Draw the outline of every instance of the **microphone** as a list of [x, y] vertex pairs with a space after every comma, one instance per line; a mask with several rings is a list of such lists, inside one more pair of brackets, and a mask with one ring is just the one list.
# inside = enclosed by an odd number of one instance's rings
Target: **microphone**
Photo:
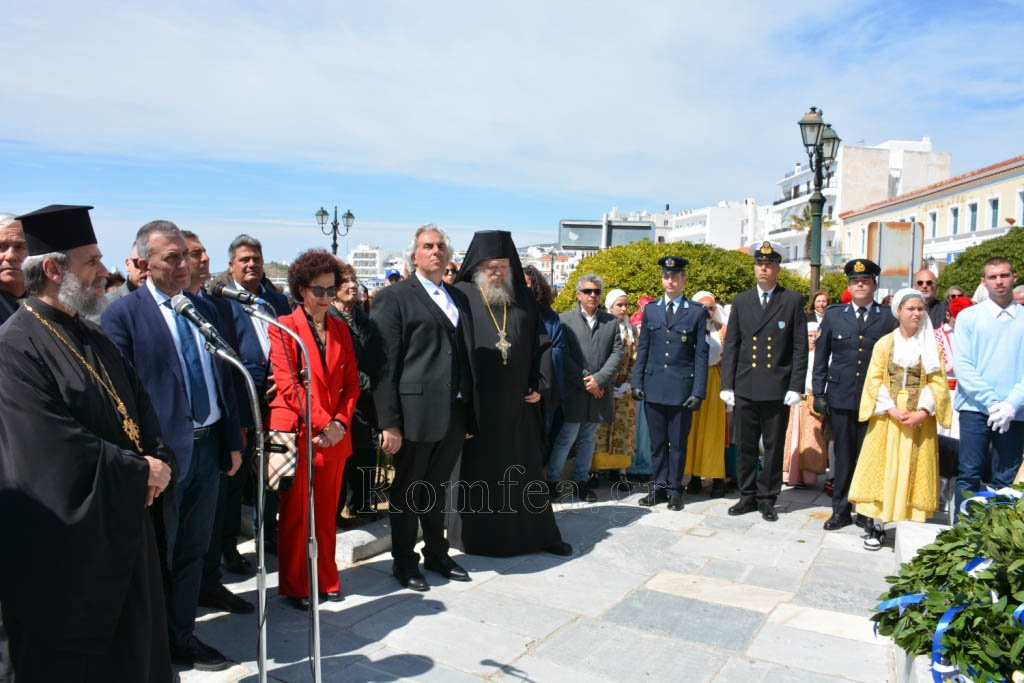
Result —
[[224, 283], [216, 283], [210, 291], [212, 296], [234, 300], [246, 305], [254, 306], [259, 305], [269, 306], [269, 304], [263, 299], [254, 295], [247, 291], [227, 287]]
[[208, 342], [221, 351], [234, 356], [234, 352], [224, 339], [219, 334], [214, 326], [199, 313], [192, 302], [183, 294], [179, 294], [171, 298], [171, 305], [175, 313], [185, 318], [191, 322]]

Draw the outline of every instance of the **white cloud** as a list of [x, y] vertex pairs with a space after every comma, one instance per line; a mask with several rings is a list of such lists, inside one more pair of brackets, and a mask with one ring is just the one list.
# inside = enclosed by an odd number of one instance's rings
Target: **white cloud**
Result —
[[519, 192], [653, 198], [651, 208], [664, 201], [696, 204], [747, 195], [771, 201], [774, 180], [803, 156], [795, 122], [811, 103], [822, 106], [844, 140], [933, 137], [937, 148], [951, 151], [960, 171], [1018, 154], [1024, 102], [1019, 95], [1019, 58], [1013, 48], [1022, 29], [1021, 13], [1001, 4], [958, 10], [955, 17], [932, 17], [932, 3], [902, 6], [799, 0], [783, 4], [756, 2], [448, 2], [305, 3], [299, 8], [271, 2], [180, 3], [42, 2], [6, 9], [5, 64], [0, 73], [2, 136], [56, 150], [136, 156], [158, 162], [202, 159], [271, 162], [347, 172], [396, 174]]

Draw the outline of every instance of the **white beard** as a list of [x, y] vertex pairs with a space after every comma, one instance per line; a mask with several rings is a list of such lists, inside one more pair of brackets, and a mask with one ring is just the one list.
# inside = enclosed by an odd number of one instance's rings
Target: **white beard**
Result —
[[483, 271], [478, 270], [474, 275], [474, 281], [478, 288], [484, 301], [491, 306], [506, 306], [512, 304], [515, 299], [513, 288], [511, 270], [507, 273], [503, 280], [495, 284], [491, 282]]

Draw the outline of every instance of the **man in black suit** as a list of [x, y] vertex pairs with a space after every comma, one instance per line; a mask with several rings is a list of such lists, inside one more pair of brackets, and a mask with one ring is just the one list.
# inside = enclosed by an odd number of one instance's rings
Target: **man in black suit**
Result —
[[832, 500], [833, 514], [824, 524], [824, 530], [836, 530], [852, 524], [852, 506], [847, 498], [858, 455], [866, 433], [867, 422], [858, 422], [860, 400], [873, 348], [878, 339], [892, 331], [898, 323], [890, 310], [874, 301], [880, 267], [868, 259], [854, 259], [846, 264], [844, 269], [852, 299], [851, 303], [829, 306], [817, 334], [812, 383], [815, 412], [827, 414], [831, 425], [835, 450], [834, 489]]
[[[808, 346], [802, 296], [777, 284], [782, 254], [768, 241], [749, 247], [754, 260], [755, 288], [736, 295], [733, 301], [723, 350], [721, 399], [734, 411], [734, 430], [739, 452], [737, 465], [740, 501], [729, 509], [729, 515], [739, 515], [758, 510], [767, 522], [779, 519], [773, 506], [781, 490], [783, 454], [790, 407], [799, 403], [806, 378]], [[764, 455], [761, 471], [757, 470], [759, 443], [763, 439]]]
[[393, 572], [401, 585], [420, 592], [430, 589], [418, 567], [419, 556], [414, 552], [418, 522], [422, 525], [424, 542], [424, 567], [452, 580], [469, 581], [468, 573], [449, 557], [443, 518], [445, 492], [442, 487], [448, 481], [464, 441], [473, 430], [472, 398], [473, 384], [469, 350], [474, 348], [469, 303], [464, 294], [443, 284], [442, 279], [452, 253], [447, 234], [430, 223], [417, 229], [405, 258], [413, 275], [379, 291], [370, 314], [383, 339], [385, 357], [374, 396], [382, 438], [382, 451], [394, 456], [395, 476], [389, 491]]

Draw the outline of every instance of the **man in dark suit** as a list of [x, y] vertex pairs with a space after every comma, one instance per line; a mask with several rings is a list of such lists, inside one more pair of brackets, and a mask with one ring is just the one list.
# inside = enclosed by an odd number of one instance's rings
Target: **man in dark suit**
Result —
[[881, 268], [868, 259], [854, 259], [846, 264], [844, 269], [852, 299], [851, 303], [829, 306], [819, 329], [816, 343], [812, 382], [815, 411], [828, 416], [831, 426], [835, 451], [834, 488], [832, 499], [833, 514], [824, 524], [824, 530], [836, 530], [852, 524], [852, 506], [848, 499], [850, 485], [860, 449], [866, 434], [867, 422], [858, 422], [858, 415], [861, 396], [873, 348], [878, 339], [892, 331], [898, 322], [889, 309], [873, 301]]
[[28, 248], [22, 225], [13, 214], [0, 213], [0, 326], [18, 310], [18, 302], [25, 294], [25, 280], [21, 265], [28, 255]]
[[[734, 432], [738, 447], [738, 483], [741, 500], [729, 509], [729, 515], [739, 515], [759, 510], [765, 520], [774, 522], [778, 519], [774, 504], [781, 490], [783, 454], [790, 407], [799, 404], [806, 379], [808, 346], [802, 296], [777, 284], [782, 255], [772, 243], [765, 241], [750, 246], [754, 262], [755, 288], [741, 293], [734, 298], [727, 328], [723, 351], [721, 399], [734, 411]], [[759, 442], [764, 439], [763, 465], [758, 473]]]
[[631, 379], [633, 398], [643, 401], [651, 440], [652, 464], [653, 473], [650, 492], [638, 502], [645, 506], [653, 506], [660, 500], [667, 499], [669, 510], [682, 510], [681, 480], [685, 469], [687, 441], [693, 414], [706, 396], [709, 346], [705, 331], [708, 315], [703, 304], [690, 304], [683, 292], [688, 261], [680, 257], [667, 256], [660, 259], [664, 297], [644, 307], [635, 365]]
[[[210, 544], [204, 560], [203, 573], [198, 605], [239, 614], [254, 612], [254, 605], [237, 596], [223, 585], [220, 567], [223, 554], [225, 566], [235, 573], [250, 574], [252, 568], [248, 560], [237, 553], [235, 535], [225, 537], [224, 528], [230, 515], [229, 507], [232, 485], [244, 477], [241, 471], [234, 477], [221, 472], [215, 517]], [[234, 327], [229, 324], [232, 319], [232, 311], [229, 300], [210, 296], [204, 288], [210, 278], [208, 254], [198, 235], [190, 230], [183, 230], [182, 234], [186, 243], [190, 274], [190, 283], [184, 290], [213, 305], [222, 324], [223, 337], [237, 355], [238, 345]], [[234, 371], [230, 373], [236, 399], [240, 403], [248, 400], [245, 383], [239, 372]], [[239, 516], [241, 509], [235, 509], [235, 517]], [[238, 557], [231, 557], [232, 552]], [[234, 520], [236, 528], [238, 521]]]
[[[220, 360], [206, 351], [195, 327], [173, 311], [169, 301], [190, 283], [186, 243], [178, 227], [168, 221], [153, 221], [141, 227], [136, 238], [140, 266], [149, 274], [145, 285], [110, 305], [102, 316], [102, 328], [136, 369], [154, 404], [163, 435], [174, 455], [175, 482], [171, 510], [165, 510], [167, 558], [171, 591], [167, 605], [172, 660], [180, 665], [211, 671], [226, 669], [230, 664], [220, 652], [198, 640], [193, 632], [205, 552], [209, 546], [217, 501], [220, 471], [234, 476], [241, 463], [241, 436], [233, 387]], [[185, 292], [199, 313], [224, 331], [215, 309], [210, 304]]]
[[444, 535], [443, 507], [446, 496], [443, 487], [448, 480], [458, 458], [463, 441], [473, 432], [473, 382], [469, 350], [474, 348], [469, 303], [464, 294], [443, 284], [443, 274], [451, 256], [450, 242], [444, 232], [432, 224], [418, 228], [406, 256], [413, 275], [379, 291], [370, 314], [384, 342], [384, 359], [374, 397], [384, 452], [394, 456], [395, 475], [389, 491], [393, 565], [393, 573], [401, 585], [420, 592], [430, 589], [418, 567], [419, 556], [414, 552], [418, 523], [423, 526], [424, 568], [453, 580], [469, 581], [468, 573], [448, 556], [449, 545]]
[[[228, 250], [229, 257], [227, 287], [248, 292], [263, 299], [268, 304], [258, 306], [262, 313], [274, 318], [289, 314], [292, 309], [286, 296], [271, 286], [265, 277], [262, 243], [249, 235], [241, 234], [232, 241]], [[255, 482], [250, 464], [255, 454], [255, 440], [251, 438], [255, 425], [248, 400], [242, 395], [239, 407], [240, 420], [246, 436], [243, 460], [242, 477], [233, 478], [227, 484], [227, 500], [225, 504], [225, 521], [222, 531], [224, 567], [233, 573], [248, 574], [251, 568], [248, 562], [237, 552], [237, 539], [241, 532], [241, 510], [243, 490], [247, 482]], [[266, 419], [269, 403], [276, 391], [269, 369], [269, 353], [270, 345], [267, 324], [246, 314], [240, 302], [230, 301], [231, 316], [238, 344], [239, 356], [250, 375], [261, 398], [262, 417]], [[265, 494], [265, 547], [268, 552], [276, 553], [277, 533], [277, 494], [268, 490]]]

